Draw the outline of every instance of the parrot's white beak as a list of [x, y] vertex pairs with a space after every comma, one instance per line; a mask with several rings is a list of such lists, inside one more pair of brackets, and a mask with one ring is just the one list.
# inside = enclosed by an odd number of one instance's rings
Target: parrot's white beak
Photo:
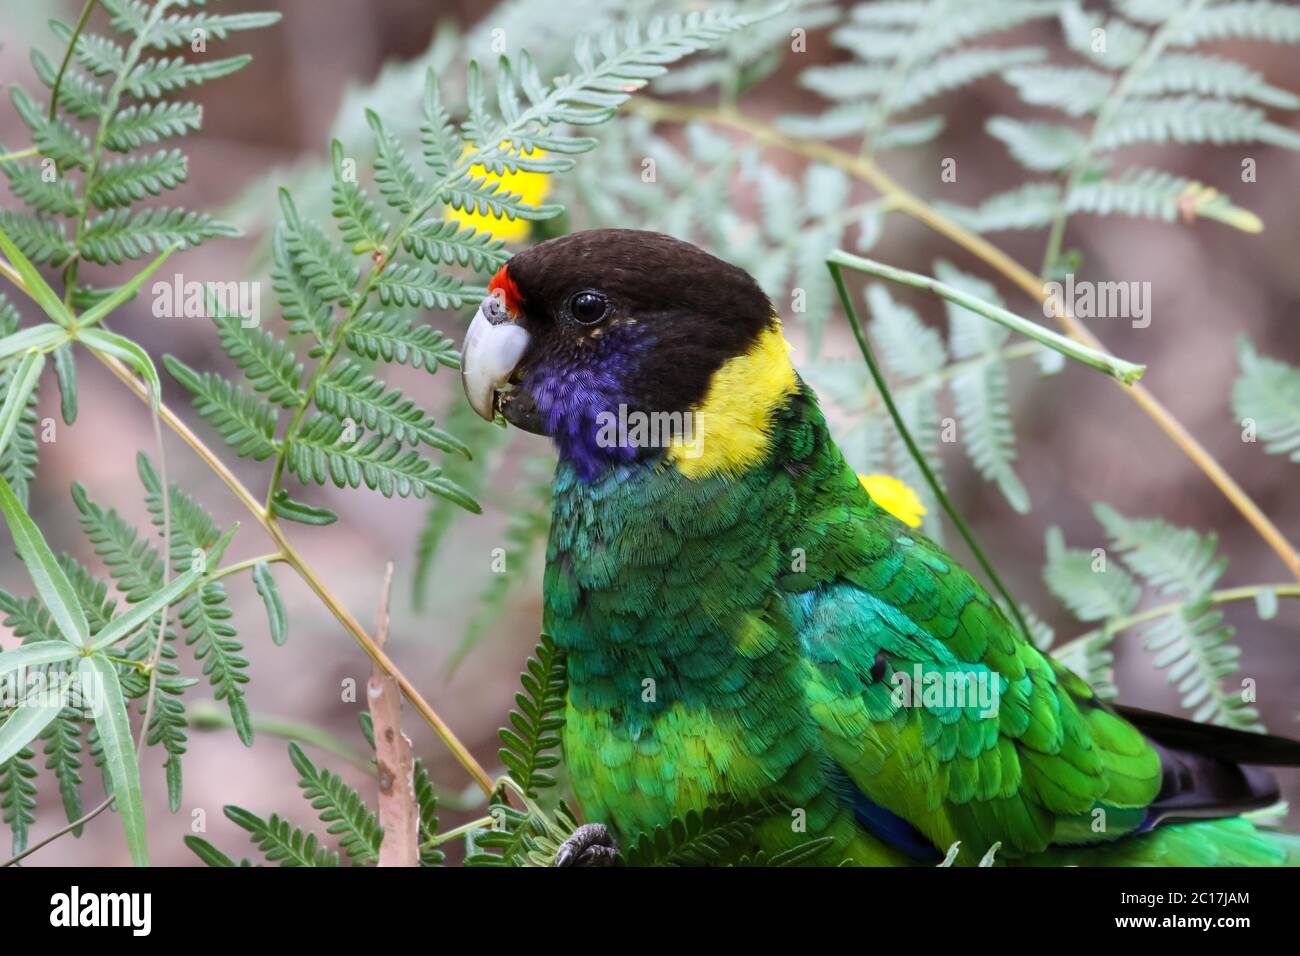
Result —
[[462, 380], [467, 398], [474, 411], [488, 422], [495, 419], [497, 390], [508, 382], [528, 347], [530, 336], [524, 328], [514, 322], [500, 296], [493, 294], [485, 298], [469, 327], [465, 337], [461, 361]]

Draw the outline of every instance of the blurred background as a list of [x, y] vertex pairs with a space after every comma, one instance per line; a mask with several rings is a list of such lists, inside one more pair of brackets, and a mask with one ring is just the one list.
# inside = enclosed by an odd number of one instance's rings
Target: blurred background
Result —
[[[515, 2], [496, 6], [463, 0], [223, 0], [223, 12], [274, 8], [284, 15], [279, 25], [225, 40], [222, 53], [251, 52], [252, 66], [199, 90], [204, 130], [181, 144], [190, 157], [189, 181], [177, 201], [236, 222], [247, 234], [179, 253], [165, 267], [200, 281], [261, 278], [264, 316], [274, 315], [265, 251], [277, 184], [289, 185], [312, 216], [326, 216], [328, 142], [334, 135], [359, 156], [370, 148], [362, 109], [373, 106], [404, 136], [417, 127], [423, 71], [431, 63], [458, 89], [468, 57], [495, 61], [492, 30], [503, 29], [508, 50], [524, 45], [560, 70], [577, 31], [653, 4]], [[1222, 188], [1267, 222], [1263, 235], [1248, 235], [1205, 220], [1189, 224], [1074, 216], [1066, 244], [1082, 252], [1091, 277], [1150, 281], [1153, 322], [1144, 330], [1116, 320], [1094, 326], [1113, 353], [1150, 366], [1144, 381], [1227, 468], [1292, 541], [1300, 537], [1296, 465], [1243, 442], [1228, 399], [1238, 370], [1233, 341], [1246, 332], [1265, 355], [1300, 364], [1296, 312], [1300, 302], [1300, 157], [1280, 148], [1143, 147], [1164, 168]], [[501, 613], [481, 623], [473, 648], [457, 654], [491, 584], [492, 550], [510, 546], [511, 515], [538, 513], [535, 489], [549, 453], [539, 438], [495, 435], [491, 427], [461, 414], [459, 436], [473, 448], [506, 441], [481, 498], [486, 514], [453, 518], [429, 569], [423, 607], [413, 601], [417, 549], [429, 503], [317, 488], [297, 494], [341, 515], [331, 527], [288, 526], [292, 538], [361, 622], [372, 625], [386, 561], [396, 564], [390, 654], [489, 770], [497, 769], [497, 736], [540, 624], [540, 557], [510, 568], [511, 586]], [[1072, 546], [1091, 549], [1105, 540], [1089, 509], [1099, 499], [1132, 516], [1156, 516], [1217, 535], [1229, 563], [1221, 587], [1287, 581], [1287, 570], [1205, 478], [1112, 382], [1073, 364], [1051, 379], [1016, 371], [1010, 392], [1019, 441], [1017, 468], [1035, 507], [1021, 516], [952, 449], [945, 450], [948, 487], [1013, 591], [1056, 628], [1060, 642], [1084, 632], [1043, 586], [1044, 532], [1059, 525]], [[291, 622], [287, 646], [272, 647], [261, 602], [248, 581], [228, 582], [234, 620], [252, 663], [248, 699], [256, 719], [309, 725], [337, 738], [337, 749], [361, 752], [357, 704], [340, 691], [349, 678], [364, 686], [370, 661], [290, 571], [275, 568]], [[81, 416], [41, 449], [31, 511], [53, 546], [99, 567], [67, 497], [73, 480], [142, 528], [148, 525], [134, 459], [138, 449], [157, 457], [147, 409], [101, 366], [81, 356]], [[262, 731], [250, 750], [227, 729], [192, 731], [182, 812], [168, 815], [158, 755], [150, 751], [145, 779], [154, 861], [183, 866], [198, 862], [181, 843], [199, 809], [206, 815], [207, 838], [238, 859], [247, 837], [220, 815], [227, 802], [311, 824], [281, 737]], [[922, 196], [971, 205], [1026, 178], [983, 126], [990, 115], [1026, 113], [1011, 87], [994, 76], [939, 100], [948, 127], [931, 143], [880, 158], [885, 170]], [[1300, 735], [1300, 602], [1284, 601], [1276, 618], [1262, 622], [1249, 602], [1225, 608], [1243, 650], [1241, 674], [1257, 680], [1262, 718], [1275, 733]], [[230, 368], [207, 319], [155, 319], [145, 296], [118, 311], [115, 327], [159, 356], [170, 352], [197, 369]], [[50, 15], [73, 21], [81, 3], [0, 1], [0, 78], [37, 92], [27, 50], [35, 44], [57, 61], [62, 49], [45, 24]], [[743, 99], [744, 113], [760, 121], [826, 105], [794, 82], [798, 69], [846, 58], [825, 39], [832, 22], [821, 14], [809, 23], [806, 54], [787, 58]], [[169, 476], [197, 496], [222, 523], [244, 522], [227, 559], [239, 560], [270, 549], [227, 490], [180, 441], [164, 431]], [[968, 272], [994, 279], [977, 260], [909, 219], [891, 215], [870, 255], [921, 272], [943, 257]], [[1120, 699], [1145, 708], [1177, 711], [1177, 695], [1150, 663], [1137, 634], [1115, 642]], [[123, 864], [129, 859], [117, 822], [101, 817], [77, 840], [63, 839], [29, 859], [29, 864]], [[1285, 90], [1300, 91], [1300, 60], [1290, 46], [1235, 42], [1217, 46]], [[470, 781], [408, 707], [405, 727], [453, 805]], [[396, 381], [442, 419], [462, 401], [456, 375], [409, 370]], [[1034, 271], [1042, 257], [1042, 233], [1001, 232], [993, 240]], [[1059, 26], [1050, 18], [1018, 27], [997, 42], [1042, 44], [1060, 56]], [[43, 773], [35, 840], [63, 822], [53, 779]], [[835, 313], [825, 326], [822, 356], [853, 356], [856, 350], [843, 317]], [[215, 448], [221, 441], [190, 410], [187, 395], [165, 376], [165, 398]], [[26, 596], [31, 582], [7, 549], [0, 560], [0, 587]], [[371, 795], [365, 775], [342, 756], [314, 748], [313, 756]], [[6, 97], [0, 108], [0, 141], [16, 149], [25, 134]], [[599, 166], [612, 191], [641, 180], [641, 166]], [[228, 456], [238, 476], [254, 490], [266, 487], [264, 467]], [[762, 158], [793, 178], [803, 174], [804, 159], [769, 149]], [[944, 324], [939, 301], [899, 293], [929, 323]], [[756, 216], [757, 198], [741, 185], [727, 199], [741, 218]], [[1011, 308], [1033, 319], [1036, 305], [999, 282]], [[57, 420], [58, 391], [46, 381], [39, 413]], [[789, 321], [798, 365], [807, 350], [805, 327]], [[440, 313], [429, 321], [459, 339], [460, 318]], [[1257, 160], [1257, 182], [1239, 182], [1244, 155]], [[940, 182], [940, 162], [957, 159], [957, 182]], [[1283, 772], [1289, 797], [1300, 797], [1300, 774]], [[668, 144], [683, 145], [680, 126], [658, 130]], [[1279, 113], [1276, 120], [1300, 132], [1295, 113]], [[448, 809], [443, 827], [472, 817]], [[89, 768], [87, 807], [100, 786]], [[713, 102], [716, 97], [684, 94], [683, 102]], [[121, 273], [95, 270], [99, 285]], [[852, 202], [871, 195], [857, 182]]]

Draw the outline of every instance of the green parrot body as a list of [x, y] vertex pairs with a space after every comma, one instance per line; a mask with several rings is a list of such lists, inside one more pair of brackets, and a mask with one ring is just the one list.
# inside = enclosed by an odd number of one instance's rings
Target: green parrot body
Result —
[[[933, 866], [959, 840], [958, 863], [974, 864], [997, 842], [1000, 862], [1025, 865], [1274, 865], [1286, 862], [1287, 846], [1218, 804], [1257, 805], [1270, 797], [1267, 777], [1159, 745], [1130, 719], [1097, 699], [1084, 681], [1026, 641], [977, 581], [945, 552], [876, 505], [835, 445], [813, 394], [793, 370], [779, 323], [768, 308], [739, 348], [711, 363], [686, 407], [703, 429], [692, 443], [679, 436], [657, 454], [592, 459], [595, 449], [567, 444], [547, 383], [521, 379], [533, 405], [506, 413], [560, 438], [544, 586], [544, 627], [566, 655], [568, 682], [562, 749], [583, 817], [609, 825], [623, 843], [687, 813], [726, 803], [766, 806], [754, 848], [775, 852], [829, 836], [818, 862]], [[511, 263], [511, 309], [525, 310], [557, 272], [555, 260], [517, 267]], [[569, 363], [591, 361], [588, 350], [613, 348], [584, 333], [553, 353]], [[541, 355], [530, 360], [533, 375], [562, 361]], [[617, 317], [601, 328], [606, 337], [619, 334]], [[572, 283], [580, 289], [598, 280], [582, 275]]]

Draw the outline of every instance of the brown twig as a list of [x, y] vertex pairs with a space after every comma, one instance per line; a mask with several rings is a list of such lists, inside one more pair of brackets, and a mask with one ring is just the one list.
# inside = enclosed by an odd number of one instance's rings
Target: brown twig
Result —
[[[419, 865], [419, 808], [414, 789], [414, 757], [411, 741], [401, 730], [401, 694], [395, 679], [376, 664], [368, 684], [368, 704], [372, 718], [378, 776], [379, 820], [384, 832], [377, 865], [393, 867], [415, 867]], [[389, 606], [393, 566], [390, 561], [386, 567], [381, 597], [377, 613], [375, 641], [381, 648], [387, 640], [390, 621]]]

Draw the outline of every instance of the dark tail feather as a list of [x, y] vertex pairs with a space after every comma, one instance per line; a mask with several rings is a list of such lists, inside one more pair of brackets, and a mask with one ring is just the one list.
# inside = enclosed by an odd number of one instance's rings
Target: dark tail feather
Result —
[[1281, 737], [1242, 731], [1220, 726], [1201, 723], [1177, 717], [1125, 706], [1113, 706], [1115, 711], [1134, 725], [1150, 739], [1168, 748], [1230, 762], [1263, 766], [1300, 767], [1300, 742]]

